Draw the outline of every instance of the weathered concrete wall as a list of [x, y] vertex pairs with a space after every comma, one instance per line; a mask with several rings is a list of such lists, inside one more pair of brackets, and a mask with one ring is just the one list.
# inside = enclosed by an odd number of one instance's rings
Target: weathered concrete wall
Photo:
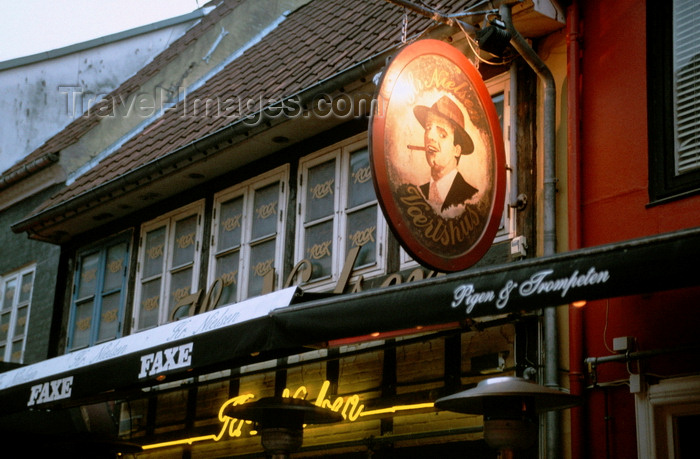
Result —
[[183, 34], [195, 21], [190, 20], [146, 33], [65, 55], [15, 67], [11, 66], [15, 60], [0, 64], [0, 96], [0, 172], [4, 171], [32, 151], [78, 116], [98, 97], [107, 94], [150, 61], [173, 41]]

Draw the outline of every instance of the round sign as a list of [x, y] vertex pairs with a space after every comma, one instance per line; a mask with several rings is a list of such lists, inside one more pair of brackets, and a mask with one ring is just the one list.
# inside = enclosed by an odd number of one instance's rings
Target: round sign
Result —
[[382, 75], [370, 124], [370, 159], [377, 196], [389, 225], [404, 249], [416, 260], [436, 270], [450, 272], [468, 268], [482, 258], [491, 245], [500, 224], [505, 194], [505, 159], [502, 133], [496, 109], [481, 76], [471, 62], [457, 49], [442, 41], [429, 39], [416, 42], [402, 49], [393, 59]]

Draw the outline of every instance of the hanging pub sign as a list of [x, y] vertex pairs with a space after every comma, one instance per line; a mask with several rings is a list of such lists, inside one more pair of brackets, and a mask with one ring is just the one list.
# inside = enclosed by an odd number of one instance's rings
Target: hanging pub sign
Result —
[[389, 225], [405, 250], [418, 261], [436, 270], [450, 272], [466, 269], [482, 258], [491, 245], [500, 224], [505, 194], [505, 159], [503, 139], [496, 109], [480, 74], [469, 60], [457, 48], [438, 40], [428, 39], [416, 42], [402, 49], [384, 71], [378, 88], [376, 104], [370, 123], [370, 156], [375, 190]]

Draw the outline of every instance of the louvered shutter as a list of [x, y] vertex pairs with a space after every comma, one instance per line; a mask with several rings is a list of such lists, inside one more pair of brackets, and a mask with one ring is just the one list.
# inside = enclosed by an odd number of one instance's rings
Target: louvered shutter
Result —
[[700, 168], [700, 3], [696, 0], [675, 0], [674, 5], [674, 30], [673, 34], [674, 44], [674, 74], [676, 165], [676, 173], [679, 174]]

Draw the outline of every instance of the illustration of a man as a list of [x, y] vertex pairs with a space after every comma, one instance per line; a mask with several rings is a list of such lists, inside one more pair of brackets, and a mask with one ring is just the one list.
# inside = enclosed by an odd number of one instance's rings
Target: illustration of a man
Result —
[[448, 213], [454, 207], [455, 211], [479, 191], [467, 182], [459, 172], [457, 166], [461, 156], [471, 154], [474, 149], [473, 141], [464, 128], [464, 118], [462, 112], [456, 104], [448, 96], [443, 96], [430, 107], [420, 105], [415, 107], [413, 111], [416, 118], [424, 128], [424, 145], [426, 160], [431, 170], [430, 181], [419, 187], [425, 199], [438, 214]]

